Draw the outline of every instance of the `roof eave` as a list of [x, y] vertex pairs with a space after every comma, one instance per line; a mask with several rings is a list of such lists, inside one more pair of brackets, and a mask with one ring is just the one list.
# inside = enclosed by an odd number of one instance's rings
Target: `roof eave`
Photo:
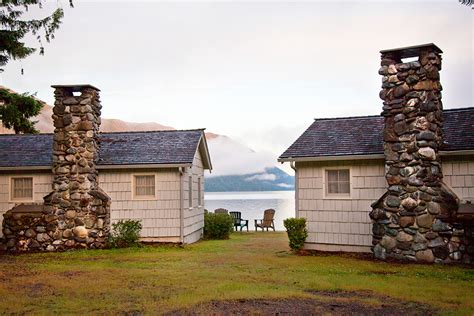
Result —
[[[278, 158], [278, 162], [284, 163], [285, 162], [289, 162], [322, 161], [327, 161], [350, 160], [357, 160], [380, 159], [385, 159], [384, 154], [367, 154], [365, 155], [347, 155], [327, 156], [305, 157], [286, 157], [282, 158], [282, 157]], [[456, 151], [440, 151], [440, 156], [449, 156], [470, 155], [474, 155], [474, 150], [458, 150]]]
[[101, 170], [122, 169], [154, 169], [171, 168], [188, 167], [192, 166], [192, 163], [171, 163], [167, 164], [135, 164], [113, 165], [97, 165], [97, 169]]
[[284, 162], [292, 162], [319, 161], [323, 161], [346, 160], [354, 160], [377, 159], [383, 159], [385, 155], [381, 154], [371, 154], [367, 155], [349, 155], [329, 156], [307, 157], [293, 157], [279, 158], [278, 161], [283, 163]]
[[41, 170], [51, 170], [52, 167], [50, 166], [11, 166], [8, 166], [4, 167], [0, 167], [0, 171], [13, 171], [30, 170], [34, 170], [32, 171]]
[[204, 131], [205, 130], [203, 130], [198, 148], [205, 159], [204, 162], [204, 167], [211, 172], [213, 167], [212, 166], [209, 150], [206, 137]]
[[[172, 163], [168, 164], [135, 164], [113, 165], [97, 165], [97, 169], [102, 170], [125, 169], [156, 169], [171, 168], [188, 167], [192, 166], [192, 163]], [[51, 170], [53, 166], [18, 166], [16, 167], [0, 167], [0, 171], [22, 171]]]

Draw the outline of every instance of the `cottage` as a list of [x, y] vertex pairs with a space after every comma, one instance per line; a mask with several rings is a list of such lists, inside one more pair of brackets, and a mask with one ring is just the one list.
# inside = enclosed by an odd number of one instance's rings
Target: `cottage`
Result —
[[[463, 232], [471, 239], [473, 224], [457, 223], [455, 210], [445, 206], [450, 203], [468, 206], [469, 201], [474, 201], [474, 107], [442, 110], [439, 83], [436, 79], [440, 65], [440, 50], [433, 44], [383, 51], [381, 74], [385, 75], [381, 96], [385, 102], [383, 116], [370, 116], [318, 119], [279, 157], [279, 162], [290, 162], [296, 174], [296, 216], [306, 218], [309, 235], [304, 246], [308, 249], [331, 251], [372, 252], [382, 260], [389, 256], [417, 261], [428, 261], [457, 260], [461, 258], [459, 250], [473, 252], [473, 245], [462, 244]], [[413, 73], [418, 74], [409, 85], [403, 80]], [[419, 56], [419, 60], [403, 63], [402, 58]], [[425, 69], [432, 71], [431, 78], [426, 79]], [[436, 62], [426, 60], [426, 56], [435, 57]], [[470, 211], [470, 207], [461, 208]]]
[[[53, 118], [56, 129], [54, 134], [24, 135], [0, 135], [0, 215], [21, 203], [27, 204], [44, 202], [43, 213], [50, 213], [53, 223], [51, 230], [43, 239], [50, 240], [49, 248], [75, 246], [71, 240], [88, 245], [94, 241], [70, 235], [83, 226], [89, 231], [98, 230], [109, 222], [124, 219], [140, 219], [143, 226], [141, 236], [143, 241], [158, 242], [193, 243], [201, 238], [203, 226], [204, 202], [204, 170], [212, 170], [204, 129], [142, 132], [97, 133], [100, 122], [100, 105], [97, 88], [89, 85], [54, 86], [56, 99]], [[110, 215], [105, 210], [103, 215], [94, 209], [86, 211], [84, 199], [92, 196], [110, 197]], [[10, 247], [18, 247], [19, 239], [4, 225], [3, 230], [6, 240], [11, 240]], [[39, 233], [34, 227], [31, 234]], [[34, 241], [35, 246], [45, 248]], [[95, 221], [87, 223], [91, 217]], [[99, 189], [103, 194], [96, 194]]]
[[[371, 204], [383, 195], [387, 188], [383, 144], [383, 116], [362, 116], [356, 117], [325, 119], [316, 119], [313, 123], [278, 159], [282, 162], [289, 162], [295, 167], [296, 207], [296, 216], [306, 218], [309, 234], [306, 245], [308, 249], [335, 251], [369, 252], [372, 245], [371, 220], [369, 216]], [[443, 110], [444, 120], [445, 146], [441, 152], [444, 180], [457, 194], [463, 200], [474, 200], [474, 134], [473, 130], [474, 108]]]

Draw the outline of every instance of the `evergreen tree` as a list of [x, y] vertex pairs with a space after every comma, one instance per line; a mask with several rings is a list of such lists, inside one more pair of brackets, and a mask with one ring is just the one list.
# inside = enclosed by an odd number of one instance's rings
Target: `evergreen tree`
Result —
[[[27, 12], [30, 7], [35, 6], [42, 8], [43, 0], [1, 0], [0, 5], [0, 72], [4, 71], [1, 67], [6, 65], [11, 59], [21, 59], [25, 58], [38, 50], [37, 48], [26, 46], [22, 40], [28, 34], [34, 35], [39, 45], [39, 50], [39, 54], [44, 55], [43, 40], [49, 41], [54, 38], [54, 32], [58, 29], [64, 15], [63, 8], [58, 8], [50, 15], [41, 19], [35, 19], [25, 20], [21, 17]], [[42, 104], [28, 94], [17, 94], [2, 88], [0, 91], [0, 120], [5, 127], [14, 129], [15, 133], [37, 133], [33, 122], [29, 121], [29, 118], [38, 114], [42, 108]], [[74, 6], [72, 0], [69, 0], [70, 7]]]
[[23, 133], [29, 133], [34, 134], [38, 133], [34, 126], [35, 122], [28, 120], [32, 117], [38, 115], [43, 105], [43, 104], [34, 98], [34, 96], [26, 93], [20, 94], [15, 93], [3, 88], [0, 88], [0, 120], [5, 127], [14, 130], [16, 134]]

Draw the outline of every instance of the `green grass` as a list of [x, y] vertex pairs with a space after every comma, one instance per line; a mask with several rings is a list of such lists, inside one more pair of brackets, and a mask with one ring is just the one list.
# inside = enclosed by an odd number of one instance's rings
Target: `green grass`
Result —
[[[375, 296], [384, 295], [403, 300], [428, 304], [444, 313], [474, 314], [474, 270], [457, 266], [400, 264], [386, 263], [360, 259], [347, 255], [296, 256], [288, 252], [287, 239], [285, 233], [237, 233], [232, 235], [230, 240], [218, 241], [204, 241], [184, 247], [160, 246], [113, 250], [103, 250], [32, 254], [14, 256], [6, 255], [0, 256], [0, 313], [109, 313], [138, 311], [147, 313], [164, 312], [180, 308], [188, 308], [196, 304], [218, 299], [309, 297], [308, 290], [351, 291], [371, 291]], [[371, 304], [370, 296], [366, 303]]]

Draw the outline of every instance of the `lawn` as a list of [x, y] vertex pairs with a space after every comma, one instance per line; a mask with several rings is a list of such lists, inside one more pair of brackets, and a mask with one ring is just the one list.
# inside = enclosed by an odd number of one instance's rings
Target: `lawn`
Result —
[[[192, 310], [197, 305], [201, 306], [209, 301], [266, 299], [277, 301], [282, 298], [317, 299], [322, 302], [343, 302], [353, 301], [357, 304], [379, 306], [388, 300], [430, 307], [434, 311], [442, 313], [474, 314], [474, 270], [466, 267], [436, 265], [394, 264], [362, 259], [347, 255], [325, 254], [310, 256], [297, 256], [289, 253], [285, 233], [260, 233], [233, 233], [230, 240], [216, 241], [204, 241], [183, 247], [171, 246], [148, 246], [133, 249], [103, 250], [17, 255], [0, 255], [0, 313], [114, 313], [118, 312], [151, 314], [181, 310]], [[361, 294], [352, 296], [348, 292]]]

